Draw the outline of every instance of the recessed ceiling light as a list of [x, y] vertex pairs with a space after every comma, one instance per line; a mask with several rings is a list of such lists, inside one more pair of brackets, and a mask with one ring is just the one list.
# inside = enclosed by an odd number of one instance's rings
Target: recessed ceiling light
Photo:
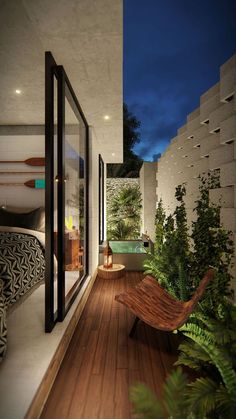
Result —
[[109, 115], [105, 115], [104, 118], [105, 120], [109, 120], [110, 118], [110, 116]]
[[114, 157], [115, 155], [114, 151], [111, 155]]
[[16, 89], [15, 92], [16, 94], [20, 95], [22, 91], [20, 89]]

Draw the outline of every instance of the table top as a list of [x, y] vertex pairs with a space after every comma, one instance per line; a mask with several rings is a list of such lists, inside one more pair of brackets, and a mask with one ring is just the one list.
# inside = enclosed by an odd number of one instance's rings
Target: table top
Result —
[[114, 272], [119, 271], [125, 269], [125, 266], [121, 264], [113, 264], [112, 268], [104, 268], [104, 266], [103, 265], [99, 265], [98, 268], [100, 270], [108, 272]]

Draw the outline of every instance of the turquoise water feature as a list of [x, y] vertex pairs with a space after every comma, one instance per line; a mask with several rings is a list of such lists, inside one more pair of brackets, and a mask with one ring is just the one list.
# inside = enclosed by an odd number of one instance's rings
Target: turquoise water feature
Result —
[[109, 241], [110, 246], [113, 252], [113, 253], [130, 254], [139, 254], [146, 253], [146, 251], [142, 241], [133, 240], [131, 241]]

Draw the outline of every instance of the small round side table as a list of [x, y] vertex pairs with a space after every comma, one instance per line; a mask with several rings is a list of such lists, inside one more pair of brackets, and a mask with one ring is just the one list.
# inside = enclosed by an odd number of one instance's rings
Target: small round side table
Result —
[[98, 275], [100, 278], [107, 279], [116, 279], [121, 278], [124, 274], [125, 266], [121, 264], [113, 264], [113, 267], [108, 269], [103, 267], [103, 265], [98, 266]]

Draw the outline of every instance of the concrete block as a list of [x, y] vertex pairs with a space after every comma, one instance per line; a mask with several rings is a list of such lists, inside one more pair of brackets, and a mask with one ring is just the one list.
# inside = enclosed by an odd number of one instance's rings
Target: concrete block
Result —
[[189, 153], [188, 162], [188, 164], [194, 164], [195, 162], [196, 161], [200, 159], [201, 157], [200, 152], [200, 148], [192, 148]]
[[215, 133], [211, 134], [208, 134], [205, 138], [201, 140], [200, 145], [200, 156], [203, 157], [207, 155], [209, 155], [210, 151], [215, 148], [220, 146], [220, 137], [219, 133]]
[[225, 229], [230, 230], [228, 231], [236, 232], [236, 208], [221, 208], [220, 212], [220, 216], [221, 222]]
[[208, 172], [209, 168], [209, 159], [207, 158], [202, 158], [197, 161], [196, 161], [194, 165], [193, 176], [197, 177], [200, 174]]
[[201, 105], [207, 102], [216, 95], [220, 92], [220, 82], [218, 82], [210, 88], [200, 96], [200, 105]]
[[223, 144], [227, 142], [236, 140], [236, 114], [235, 112], [232, 116], [221, 122], [220, 141]]
[[192, 136], [194, 131], [199, 127], [200, 123], [200, 110], [199, 108], [197, 109], [189, 115], [187, 117], [187, 129], [186, 134], [187, 132], [187, 137], [191, 137]]
[[203, 139], [210, 134], [209, 133], [207, 125], [199, 125], [197, 129], [192, 132], [192, 135], [190, 139], [189, 137], [185, 143], [184, 151], [185, 150], [187, 151], [192, 149], [193, 148], [198, 148], [196, 147], [200, 145], [202, 139]]
[[178, 135], [185, 133], [187, 129], [187, 125], [186, 124], [184, 125], [178, 129]]
[[211, 202], [217, 205], [219, 205], [223, 208], [233, 208], [234, 206], [234, 187], [232, 186], [228, 186], [230, 187], [219, 188], [213, 189], [209, 191], [209, 194]]
[[208, 100], [207, 101], [204, 97], [204, 100], [201, 100], [200, 109], [200, 123], [204, 123], [204, 122], [209, 120], [210, 118], [211, 113], [216, 110], [219, 106], [220, 102], [220, 96], [219, 89], [217, 86], [217, 89], [213, 89], [214, 93], [216, 91], [218, 92], [208, 98]]
[[209, 120], [209, 132], [213, 132], [221, 128], [221, 122], [226, 119], [230, 117], [234, 114], [234, 106], [233, 102], [228, 102], [230, 103], [219, 103], [219, 105], [216, 110], [210, 113]]
[[195, 120], [199, 118], [200, 114], [200, 109], [199, 107], [197, 108], [189, 114], [187, 116], [187, 126], [188, 124], [188, 123]]
[[235, 93], [236, 79], [236, 54], [234, 54], [229, 60], [220, 67], [220, 100], [223, 101], [227, 101], [227, 99]]
[[209, 156], [209, 168], [210, 170], [219, 168], [224, 164], [230, 162], [234, 159], [234, 144], [225, 144], [210, 151]]
[[221, 166], [220, 171], [220, 183], [222, 187], [227, 186], [236, 185], [236, 160], [233, 161], [228, 163], [227, 163]]

